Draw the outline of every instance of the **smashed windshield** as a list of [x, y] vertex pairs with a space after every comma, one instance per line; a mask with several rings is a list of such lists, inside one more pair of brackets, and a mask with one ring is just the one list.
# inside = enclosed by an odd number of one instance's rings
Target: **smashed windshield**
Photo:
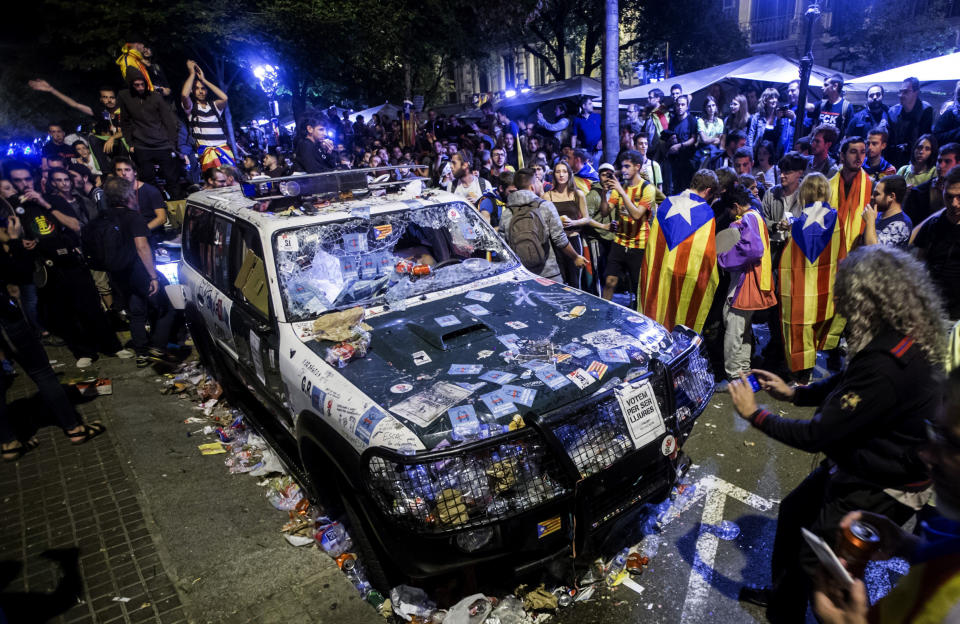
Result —
[[467, 284], [511, 269], [518, 265], [516, 259], [493, 230], [474, 209], [460, 202], [411, 209], [397, 212], [281, 231], [274, 238], [275, 259], [288, 321], [304, 321], [330, 310], [356, 305], [401, 304], [409, 297]]

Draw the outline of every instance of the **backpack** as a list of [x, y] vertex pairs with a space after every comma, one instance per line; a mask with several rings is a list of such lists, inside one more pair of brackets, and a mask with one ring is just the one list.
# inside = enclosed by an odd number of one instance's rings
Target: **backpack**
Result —
[[512, 249], [520, 259], [523, 266], [533, 273], [539, 274], [545, 267], [549, 255], [547, 227], [536, 208], [544, 202], [540, 199], [538, 204], [521, 206], [514, 210], [508, 231], [508, 240]]
[[136, 259], [130, 240], [125, 234], [118, 219], [115, 215], [115, 209], [110, 209], [102, 212], [84, 226], [81, 232], [82, 251], [90, 267], [96, 270], [111, 272], [121, 271], [130, 267]]

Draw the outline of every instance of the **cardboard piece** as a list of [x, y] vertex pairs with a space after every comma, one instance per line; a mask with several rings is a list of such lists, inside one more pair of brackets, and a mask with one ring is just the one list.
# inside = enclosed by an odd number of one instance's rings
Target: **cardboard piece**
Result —
[[266, 316], [269, 316], [268, 299], [268, 288], [265, 269], [263, 262], [252, 250], [247, 250], [236, 279], [234, 285], [255, 308]]

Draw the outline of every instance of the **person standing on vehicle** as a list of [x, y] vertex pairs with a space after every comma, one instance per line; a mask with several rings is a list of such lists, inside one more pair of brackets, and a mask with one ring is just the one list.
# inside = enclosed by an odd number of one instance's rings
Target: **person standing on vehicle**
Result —
[[[879, 245], [855, 249], [841, 265], [836, 277], [835, 298], [838, 313], [848, 318], [849, 363], [842, 372], [808, 386], [788, 386], [781, 378], [764, 370], [753, 370], [762, 388], [775, 398], [801, 406], [819, 406], [812, 420], [783, 418], [759, 406], [745, 376], [729, 385], [736, 412], [766, 435], [801, 451], [824, 454], [827, 459], [781, 502], [772, 558], [773, 588], [763, 591], [742, 589], [741, 599], [767, 604], [767, 618], [774, 623], [804, 623], [812, 576], [818, 568], [817, 557], [801, 536], [802, 527], [831, 542], [842, 519], [851, 510], [859, 509], [886, 516], [901, 526], [929, 501], [933, 491], [929, 472], [919, 454], [926, 441], [926, 421], [934, 421], [940, 408], [943, 365], [947, 353], [941, 300], [921, 263], [905, 252], [891, 246]], [[880, 274], [898, 279], [876, 279]]]
[[[235, 158], [229, 146], [227, 134], [222, 116], [227, 104], [227, 95], [219, 87], [205, 79], [203, 72], [195, 61], [187, 60], [189, 73], [181, 91], [181, 106], [189, 121], [189, 129], [197, 151], [202, 171], [223, 165], [234, 165]], [[212, 102], [207, 99], [210, 92], [216, 97]]]
[[[104, 188], [109, 207], [109, 220], [119, 228], [120, 234], [117, 244], [126, 246], [125, 250], [117, 255], [125, 259], [110, 270], [114, 284], [126, 297], [128, 304], [128, 314], [132, 343], [137, 356], [136, 362], [139, 369], [148, 366], [151, 360], [167, 359], [166, 348], [175, 318], [175, 312], [166, 295], [165, 288], [167, 281], [156, 268], [152, 251], [148, 241], [150, 233], [140, 217], [137, 208], [137, 194], [133, 182], [120, 176], [107, 181]], [[156, 319], [151, 323], [152, 331], [148, 338], [146, 327], [148, 315]]]
[[558, 249], [573, 261], [576, 267], [583, 268], [587, 261], [583, 256], [578, 254], [568, 240], [556, 208], [551, 202], [540, 199], [532, 190], [535, 174], [532, 169], [521, 169], [515, 173], [514, 182], [517, 190], [510, 194], [501, 216], [500, 233], [528, 270], [541, 276], [559, 282], [563, 281], [556, 255]]
[[144, 76], [135, 68], [128, 68], [127, 75], [129, 89], [121, 91], [118, 98], [120, 104], [122, 137], [130, 144], [130, 151], [144, 182], [153, 183], [156, 178], [155, 167], [159, 167], [167, 191], [173, 199], [180, 199], [179, 186], [180, 162], [175, 151], [178, 141], [178, 125], [176, 117], [170, 107], [159, 93], [148, 89]]

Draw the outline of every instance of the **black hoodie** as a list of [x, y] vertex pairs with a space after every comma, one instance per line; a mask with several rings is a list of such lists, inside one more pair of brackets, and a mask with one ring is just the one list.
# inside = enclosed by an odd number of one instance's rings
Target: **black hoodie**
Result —
[[161, 150], [174, 151], [177, 141], [177, 118], [158, 92], [146, 90], [143, 95], [136, 94], [132, 86], [133, 79], [143, 78], [141, 72], [131, 68], [127, 73], [128, 89], [121, 91], [118, 95], [121, 113], [121, 129], [125, 140], [136, 149]]

